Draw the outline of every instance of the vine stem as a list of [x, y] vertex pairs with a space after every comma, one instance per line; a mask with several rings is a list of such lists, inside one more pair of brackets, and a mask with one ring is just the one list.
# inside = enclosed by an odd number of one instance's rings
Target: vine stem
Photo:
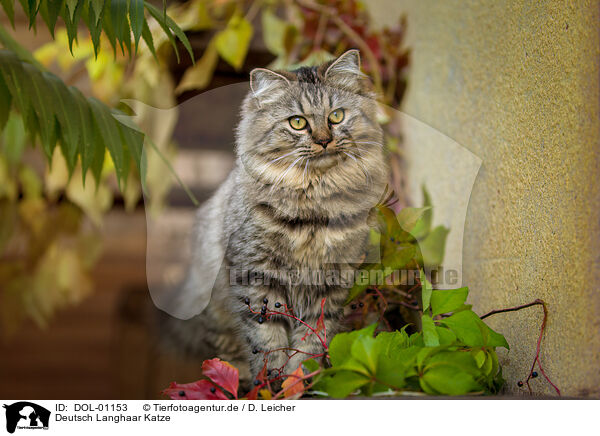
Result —
[[532, 390], [528, 381], [533, 378], [532, 373], [533, 374], [536, 362], [538, 365], [542, 374], [546, 380], [555, 390], [560, 397], [561, 395], [560, 389], [550, 380], [544, 370], [540, 358], [541, 343], [547, 322], [548, 312], [546, 303], [542, 299], [537, 299], [532, 302], [522, 305], [509, 308], [491, 311], [480, 317], [482, 320], [494, 314], [503, 313], [521, 310], [536, 305], [542, 305], [544, 316], [537, 341], [536, 350], [536, 354], [534, 359], [528, 376], [525, 382], [531, 395]]

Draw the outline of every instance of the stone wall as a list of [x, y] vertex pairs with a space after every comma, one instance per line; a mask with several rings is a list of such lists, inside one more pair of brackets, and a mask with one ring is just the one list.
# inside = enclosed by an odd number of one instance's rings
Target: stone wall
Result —
[[[566, 396], [600, 396], [600, 185], [598, 181], [600, 156], [599, 85], [599, 3], [594, 1], [534, 1], [432, 0], [398, 1], [376, 0], [368, 2], [373, 16], [380, 24], [393, 23], [402, 12], [407, 16], [408, 27], [407, 44], [413, 51], [403, 111], [466, 149], [482, 160], [468, 204], [464, 229], [452, 229], [446, 260], [455, 262], [462, 252], [462, 280], [471, 289], [470, 300], [478, 314], [493, 309], [518, 305], [540, 298], [548, 302], [549, 320], [540, 355], [546, 371]], [[405, 143], [408, 168], [409, 189], [415, 203], [420, 204], [420, 186], [424, 181], [432, 195], [436, 223], [452, 225], [453, 210], [468, 194], [436, 174], [438, 167], [461, 172], [464, 162], [460, 153], [432, 153], [420, 136], [407, 132]], [[540, 306], [489, 318], [492, 326], [506, 335], [512, 350], [502, 356], [509, 392], [518, 393], [517, 381], [526, 377], [533, 359], [542, 316]], [[552, 388], [540, 377], [531, 383], [537, 394], [554, 394]], [[464, 231], [464, 239], [455, 237]]]

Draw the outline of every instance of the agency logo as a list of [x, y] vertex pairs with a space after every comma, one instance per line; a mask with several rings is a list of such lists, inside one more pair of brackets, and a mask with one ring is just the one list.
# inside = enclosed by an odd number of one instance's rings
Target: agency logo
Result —
[[43, 407], [31, 402], [22, 401], [7, 405], [2, 405], [6, 410], [6, 429], [10, 434], [14, 433], [16, 429], [25, 429], [29, 430], [34, 429], [48, 429], [51, 412]]

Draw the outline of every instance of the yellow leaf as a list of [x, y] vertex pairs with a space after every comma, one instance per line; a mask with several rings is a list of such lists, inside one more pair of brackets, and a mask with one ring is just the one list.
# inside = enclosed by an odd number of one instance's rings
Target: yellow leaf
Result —
[[176, 93], [179, 94], [187, 90], [194, 89], [202, 89], [208, 86], [213, 76], [213, 73], [218, 61], [218, 53], [216, 48], [216, 44], [214, 38], [207, 47], [200, 60], [196, 62], [193, 66], [189, 68], [185, 71], [184, 75], [176, 89]]
[[253, 33], [253, 28], [250, 22], [238, 15], [234, 15], [229, 21], [227, 27], [218, 33], [215, 38], [216, 42], [216, 47], [220, 56], [227, 62], [237, 70], [239, 70], [243, 64], [248, 50]]
[[266, 389], [263, 389], [259, 391], [259, 395], [260, 395], [262, 399], [267, 400], [271, 400], [272, 396], [272, 395], [270, 391]]

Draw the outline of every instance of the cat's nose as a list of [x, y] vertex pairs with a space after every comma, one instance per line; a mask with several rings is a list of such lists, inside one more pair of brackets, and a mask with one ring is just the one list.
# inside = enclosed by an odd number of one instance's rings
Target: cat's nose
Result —
[[332, 140], [332, 138], [330, 137], [326, 137], [324, 138], [313, 138], [314, 142], [322, 146], [324, 150], [328, 145]]

